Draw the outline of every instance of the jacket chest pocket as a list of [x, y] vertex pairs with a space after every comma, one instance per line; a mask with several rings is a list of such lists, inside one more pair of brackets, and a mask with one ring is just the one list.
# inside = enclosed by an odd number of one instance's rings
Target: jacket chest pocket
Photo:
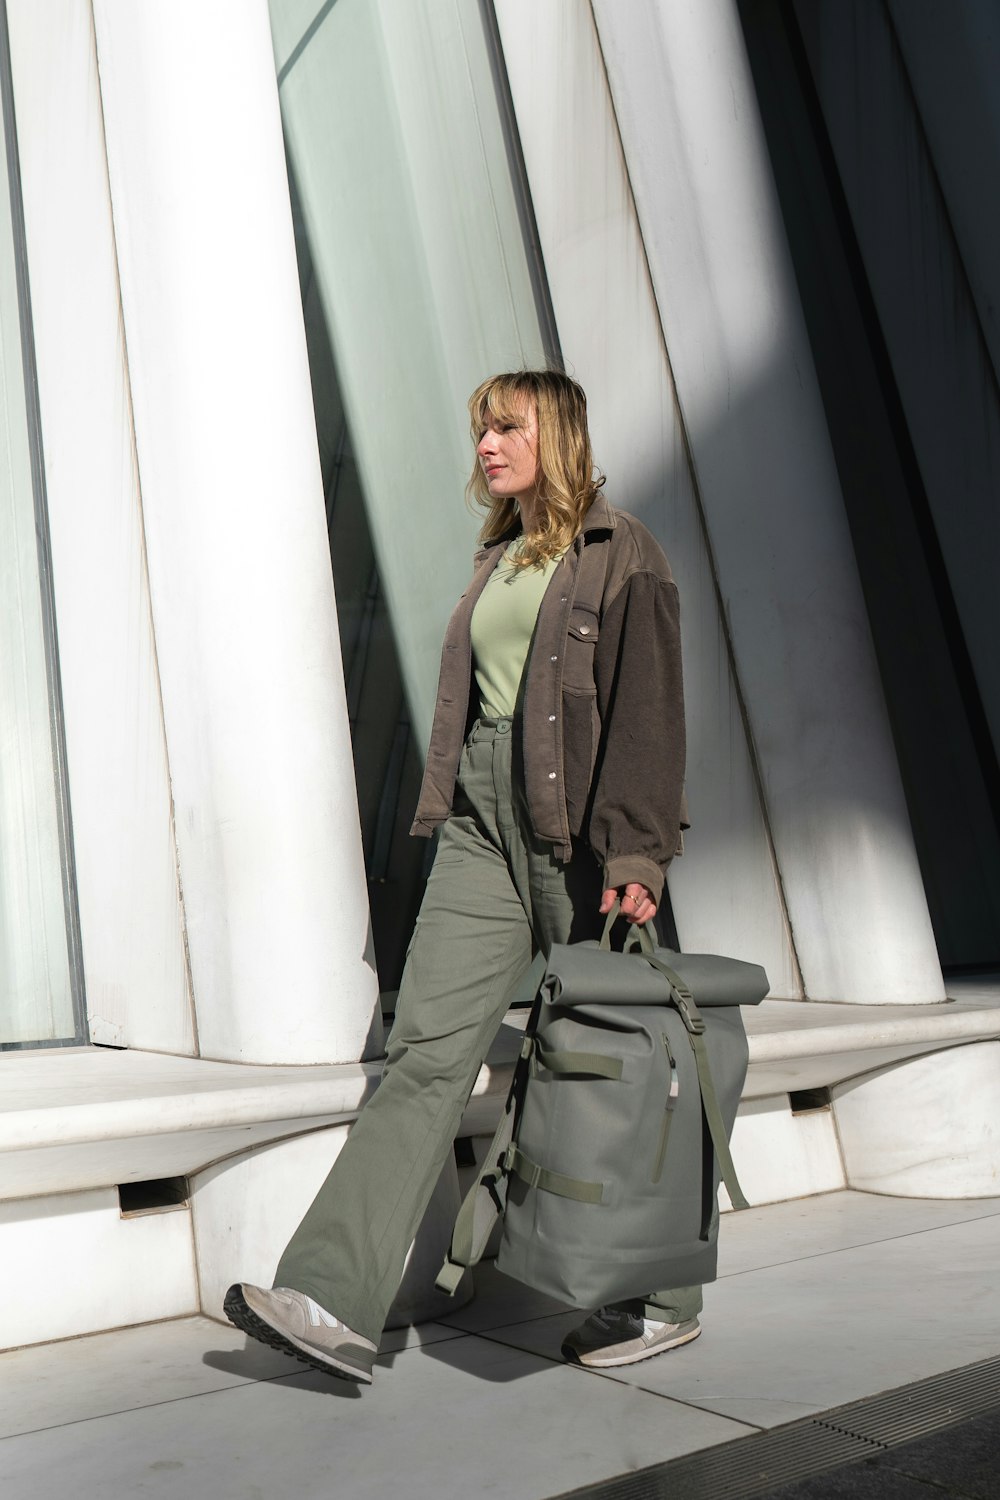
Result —
[[572, 611], [567, 629], [563, 687], [565, 691], [577, 694], [596, 694], [596, 687], [594, 673], [595, 650], [599, 634], [599, 618], [596, 612], [581, 606], [576, 606]]

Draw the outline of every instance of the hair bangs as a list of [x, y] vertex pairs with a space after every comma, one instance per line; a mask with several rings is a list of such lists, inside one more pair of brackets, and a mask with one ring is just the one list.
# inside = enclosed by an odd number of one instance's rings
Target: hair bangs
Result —
[[470, 401], [470, 411], [472, 434], [477, 443], [485, 429], [487, 416], [492, 416], [497, 422], [509, 422], [516, 425], [523, 421], [527, 405], [533, 400], [533, 394], [520, 375], [496, 375], [479, 387]]
[[[595, 470], [588, 429], [586, 396], [578, 383], [560, 371], [521, 371], [495, 375], [480, 384], [468, 402], [473, 441], [478, 445], [489, 419], [521, 425], [529, 405], [534, 407], [538, 422], [539, 504], [535, 529], [524, 537], [514, 565], [520, 567], [540, 566], [569, 549], [582, 527], [584, 517], [604, 481], [604, 475]], [[488, 544], [520, 531], [520, 512], [514, 496], [493, 497], [477, 457], [467, 487], [467, 499], [487, 511], [479, 539]]]

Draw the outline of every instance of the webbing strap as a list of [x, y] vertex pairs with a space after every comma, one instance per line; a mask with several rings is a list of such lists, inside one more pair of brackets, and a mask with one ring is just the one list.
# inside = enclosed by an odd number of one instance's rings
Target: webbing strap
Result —
[[689, 1039], [694, 1053], [705, 1114], [723, 1180], [728, 1192], [734, 1209], [748, 1208], [749, 1204], [739, 1183], [711, 1074], [704, 1035], [689, 1033]]
[[577, 1051], [552, 1049], [544, 1045], [540, 1037], [535, 1040], [535, 1056], [540, 1066], [555, 1074], [578, 1074], [620, 1081], [623, 1073], [623, 1059], [607, 1055], [588, 1053]]
[[502, 1213], [506, 1198], [506, 1180], [504, 1162], [513, 1131], [515, 1111], [511, 1106], [505, 1110], [485, 1156], [483, 1169], [461, 1204], [453, 1230], [451, 1243], [442, 1269], [436, 1280], [436, 1286], [450, 1295], [454, 1295], [464, 1271], [482, 1258], [493, 1226]]
[[665, 976], [671, 986], [673, 1002], [681, 1017], [689, 1034], [705, 1032], [705, 1022], [689, 989], [679, 974], [654, 954], [645, 951], [639, 956]]
[[[705, 1023], [690, 991], [677, 973], [659, 958], [644, 952], [641, 957], [665, 976], [670, 984], [673, 999], [684, 1022], [695, 1059], [703, 1110], [722, 1177], [734, 1209], [748, 1208], [749, 1204], [739, 1184], [715, 1087], [704, 1037]], [[707, 1222], [702, 1225], [702, 1238], [707, 1237]]]
[[[449, 1250], [434, 1285], [449, 1295], [454, 1295], [465, 1270], [479, 1262], [485, 1251], [493, 1226], [502, 1214], [506, 1200], [507, 1183], [505, 1162], [528, 1073], [528, 1065], [535, 1044], [534, 1037], [540, 1006], [540, 997], [536, 996], [501, 1118], [484, 1159], [484, 1165], [461, 1205], [455, 1224]], [[533, 962], [529, 975], [536, 991], [544, 974], [546, 962], [545, 954], [540, 952]]]
[[[628, 952], [638, 945], [644, 956], [649, 957], [654, 954], [654, 943], [649, 924], [630, 924], [622, 951]], [[598, 945], [602, 951], [610, 951], [612, 929], [621, 912], [620, 899], [616, 899], [608, 913], [600, 941]]]
[[440, 1290], [451, 1296], [455, 1295], [462, 1277], [466, 1270], [467, 1266], [451, 1261], [449, 1257], [445, 1262], [435, 1281], [435, 1286]]
[[530, 1187], [540, 1189], [581, 1203], [598, 1204], [603, 1201], [605, 1187], [602, 1183], [573, 1178], [543, 1167], [527, 1158], [515, 1144], [508, 1149], [506, 1157], [507, 1168]]

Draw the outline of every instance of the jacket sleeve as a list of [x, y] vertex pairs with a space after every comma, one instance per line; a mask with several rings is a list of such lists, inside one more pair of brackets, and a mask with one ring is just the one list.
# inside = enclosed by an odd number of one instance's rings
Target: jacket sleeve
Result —
[[678, 847], [685, 766], [685, 733], [678, 597], [675, 583], [649, 571], [637, 571], [623, 585], [602, 616], [595, 660], [595, 674], [601, 730], [590, 800], [589, 841], [605, 871], [605, 888], [616, 888], [630, 882], [642, 882], [660, 902], [666, 867]]

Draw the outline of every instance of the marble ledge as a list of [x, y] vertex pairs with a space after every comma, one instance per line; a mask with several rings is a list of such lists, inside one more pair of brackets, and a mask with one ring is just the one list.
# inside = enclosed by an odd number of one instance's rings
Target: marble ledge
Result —
[[[0, 1201], [76, 1191], [130, 1181], [191, 1174], [234, 1154], [296, 1135], [351, 1123], [377, 1085], [379, 1063], [304, 1066], [241, 1064], [138, 1051], [83, 1047], [6, 1053], [0, 1059]], [[461, 1126], [464, 1134], [492, 1133], [509, 1081], [520, 1038], [506, 1028], [478, 1077]]]
[[743, 1098], [757, 1098], [809, 1088], [826, 1087], [924, 1053], [1000, 1038], [1000, 984], [978, 986], [973, 996], [940, 1004], [904, 1006], [842, 1004], [775, 1000], [742, 1009], [748, 1035], [750, 1064]]
[[[87, 1047], [8, 1053], [0, 1058], [0, 1199], [13, 1199], [147, 1178], [189, 1174], [237, 1152], [311, 1131], [344, 1125], [353, 1120], [378, 1081], [379, 1064], [293, 1066], [236, 1064], [161, 1054]], [[1000, 986], [945, 1005], [897, 1007], [770, 1001], [746, 1010], [751, 1065], [743, 1097], [753, 1099], [834, 1084], [923, 1053], [1000, 1038]], [[464, 1134], [491, 1134], [507, 1087], [525, 1018], [522, 1012], [510, 1016], [477, 1080], [460, 1131]]]

